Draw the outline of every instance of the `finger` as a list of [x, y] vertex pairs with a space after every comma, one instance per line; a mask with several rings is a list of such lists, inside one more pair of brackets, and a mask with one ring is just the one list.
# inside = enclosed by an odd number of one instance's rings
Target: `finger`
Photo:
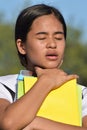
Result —
[[68, 75], [66, 72], [61, 69], [58, 69], [59, 72], [62, 72], [60, 73], [66, 76]]
[[67, 81], [73, 79], [78, 79], [80, 77], [77, 75], [68, 75], [67, 77]]

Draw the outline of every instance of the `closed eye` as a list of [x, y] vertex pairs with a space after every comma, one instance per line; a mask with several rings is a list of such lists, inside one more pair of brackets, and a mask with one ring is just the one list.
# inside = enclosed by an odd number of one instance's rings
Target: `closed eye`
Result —
[[64, 33], [59, 31], [60, 32], [55, 32], [54, 37], [56, 40], [62, 40], [64, 37]]
[[38, 40], [45, 40], [47, 38], [44, 37], [42, 38], [38, 38]]
[[38, 32], [37, 34], [36, 32], [37, 39], [40, 40], [45, 40], [47, 35], [47, 33], [45, 32]]
[[59, 38], [55, 37], [56, 40], [62, 40], [64, 38], [62, 38], [57, 37]]

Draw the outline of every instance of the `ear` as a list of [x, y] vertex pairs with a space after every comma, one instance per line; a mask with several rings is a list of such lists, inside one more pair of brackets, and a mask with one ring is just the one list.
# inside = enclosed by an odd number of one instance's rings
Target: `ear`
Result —
[[25, 46], [22, 41], [21, 39], [17, 39], [17, 42], [16, 42], [18, 50], [21, 54], [26, 54], [26, 51]]

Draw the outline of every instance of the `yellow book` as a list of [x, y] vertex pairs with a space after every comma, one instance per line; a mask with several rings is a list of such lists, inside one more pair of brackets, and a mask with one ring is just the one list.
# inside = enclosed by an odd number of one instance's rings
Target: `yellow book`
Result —
[[[71, 80], [64, 84], [60, 87], [59, 88], [52, 91], [51, 91], [44, 101], [38, 112], [37, 116], [46, 117], [44, 118], [52, 119], [52, 120], [64, 123], [73, 125], [80, 126], [82, 125], [81, 118], [81, 88], [77, 86], [76, 79], [72, 79], [74, 80]], [[30, 89], [37, 80], [37, 78], [35, 77], [24, 77], [24, 81], [25, 93]]]

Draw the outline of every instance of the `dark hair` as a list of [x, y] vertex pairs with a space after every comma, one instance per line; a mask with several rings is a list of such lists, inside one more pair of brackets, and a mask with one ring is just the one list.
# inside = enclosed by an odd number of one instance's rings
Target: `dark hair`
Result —
[[[21, 39], [23, 43], [24, 42], [26, 41], [27, 34], [30, 30], [33, 23], [35, 19], [39, 17], [44, 15], [48, 15], [53, 13], [58, 20], [59, 21], [60, 21], [63, 26], [65, 40], [66, 38], [66, 24], [64, 19], [62, 15], [59, 10], [51, 6], [50, 6], [43, 4], [38, 4], [40, 5], [35, 5], [27, 8], [22, 11], [19, 15], [16, 22], [15, 31], [15, 42], [17, 39]], [[26, 55], [19, 54], [21, 53], [18, 51], [18, 54], [21, 62], [24, 67], [27, 67], [27, 64]]]

